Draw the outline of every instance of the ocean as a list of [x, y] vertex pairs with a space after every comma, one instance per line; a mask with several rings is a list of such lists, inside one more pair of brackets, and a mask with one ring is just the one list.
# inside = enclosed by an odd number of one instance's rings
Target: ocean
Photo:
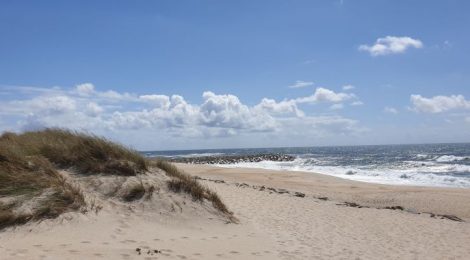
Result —
[[147, 157], [186, 157], [232, 155], [246, 155], [270, 153], [279, 153], [295, 156], [295, 161], [279, 162], [267, 161], [218, 165], [222, 167], [243, 167], [279, 170], [314, 172], [359, 181], [387, 184], [470, 188], [470, 143], [460, 144], [431, 144], [409, 145], [379, 145], [357, 146], [311, 147], [277, 148], [227, 149], [189, 150], [167, 151], [157, 151], [141, 152]]

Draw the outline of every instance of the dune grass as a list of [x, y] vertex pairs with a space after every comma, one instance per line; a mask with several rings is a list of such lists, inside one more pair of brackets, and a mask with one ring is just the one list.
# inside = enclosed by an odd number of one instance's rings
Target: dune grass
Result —
[[189, 175], [181, 171], [174, 165], [164, 160], [158, 159], [154, 161], [155, 166], [166, 172], [168, 176], [172, 177], [172, 179], [168, 181], [168, 188], [175, 192], [183, 192], [189, 194], [194, 200], [201, 201], [205, 199], [211, 202], [214, 207], [219, 211], [225, 214], [232, 215], [232, 214], [225, 205], [217, 194], [206, 187], [200, 184], [196, 179]]
[[[13, 225], [22, 224], [31, 220], [38, 220], [46, 218], [53, 218], [65, 212], [78, 210], [85, 206], [85, 199], [79, 188], [69, 183], [66, 179], [57, 169], [72, 169], [81, 174], [105, 174], [129, 176], [133, 176], [147, 171], [147, 162], [141, 155], [136, 152], [102, 138], [82, 133], [58, 129], [47, 129], [42, 131], [28, 132], [22, 134], [6, 133], [0, 136], [0, 229]], [[126, 199], [131, 200], [142, 195], [142, 190], [137, 187]]]
[[80, 173], [85, 174], [94, 174], [99, 173], [132, 176], [147, 171], [147, 162], [140, 154], [125, 147], [100, 137], [83, 133], [59, 129], [47, 129], [42, 131], [28, 132], [19, 135], [12, 133], [5, 133], [0, 138], [0, 147], [19, 157], [38, 156], [44, 157], [60, 168], [73, 168]]
[[[79, 188], [71, 184], [59, 169], [71, 170], [80, 175], [115, 175], [129, 177], [145, 173], [151, 163], [137, 152], [103, 138], [88, 134], [60, 129], [46, 129], [41, 131], [28, 132], [21, 134], [5, 133], [0, 136], [0, 230], [6, 227], [25, 223], [32, 220], [39, 220], [47, 218], [54, 218], [65, 212], [77, 211], [86, 207], [85, 197]], [[201, 201], [205, 199], [211, 202], [216, 209], [225, 214], [232, 215], [216, 193], [203, 186], [192, 177], [180, 171], [170, 163], [163, 161], [157, 161], [156, 166], [165, 171], [173, 179], [168, 182], [168, 186], [171, 191], [188, 193], [196, 200]], [[151, 197], [155, 187], [147, 187], [140, 181], [128, 187], [127, 191], [120, 196], [122, 200], [128, 202], [138, 200], [144, 197]]]
[[[20, 157], [10, 154], [8, 150], [4, 150], [0, 143], [0, 229], [8, 226], [26, 223], [31, 220], [38, 220], [46, 218], [54, 218], [67, 211], [78, 210], [85, 204], [83, 195], [78, 188], [70, 184], [66, 180], [53, 166], [48, 160], [38, 156]], [[25, 208], [27, 201], [30, 205]]]

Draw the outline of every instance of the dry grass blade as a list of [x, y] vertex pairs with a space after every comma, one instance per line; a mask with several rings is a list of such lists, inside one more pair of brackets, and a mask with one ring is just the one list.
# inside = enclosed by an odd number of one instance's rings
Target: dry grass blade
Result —
[[161, 160], [154, 161], [156, 166], [166, 172], [170, 176], [174, 178], [168, 182], [169, 189], [175, 192], [183, 192], [191, 195], [194, 200], [202, 201], [205, 199], [211, 202], [214, 207], [219, 211], [230, 216], [233, 220], [232, 214], [225, 205], [217, 194], [206, 187], [202, 186], [196, 179], [185, 173], [181, 171], [175, 166], [167, 161]]

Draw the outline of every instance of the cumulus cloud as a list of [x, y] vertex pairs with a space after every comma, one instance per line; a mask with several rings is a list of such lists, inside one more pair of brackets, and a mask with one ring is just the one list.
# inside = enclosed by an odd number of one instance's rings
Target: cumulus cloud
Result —
[[417, 112], [428, 113], [438, 113], [445, 112], [450, 110], [463, 109], [470, 109], [470, 101], [465, 99], [464, 95], [458, 95], [444, 96], [440, 95], [429, 98], [422, 97], [421, 95], [411, 95], [410, 100], [412, 104], [412, 108], [411, 109]]
[[264, 113], [259, 113], [255, 110], [250, 109], [247, 105], [242, 104], [236, 95], [217, 95], [210, 91], [206, 91], [203, 94], [204, 103], [200, 106], [200, 113], [203, 124], [209, 126], [221, 127], [225, 128], [244, 129], [258, 130], [261, 131], [272, 129], [274, 128], [275, 123], [272, 117]]
[[396, 108], [390, 107], [385, 107], [384, 110], [385, 113], [396, 114], [398, 114], [398, 110]]
[[416, 48], [418, 49], [423, 47], [423, 43], [418, 39], [414, 39], [410, 37], [405, 37], [387, 36], [383, 38], [378, 38], [375, 43], [376, 44], [370, 45], [366, 45], [364, 44], [359, 46], [359, 50], [368, 52], [370, 55], [375, 56], [388, 55], [393, 54], [404, 53], [407, 49], [412, 48]]
[[143, 95], [139, 96], [139, 99], [152, 105], [152, 106], [168, 109], [170, 105], [170, 99], [168, 96], [164, 95]]
[[95, 92], [94, 85], [90, 83], [83, 83], [85, 84], [80, 84], [76, 86], [76, 90], [78, 94], [78, 95], [83, 96], [88, 96], [94, 93]]
[[89, 102], [86, 106], [86, 113], [91, 116], [97, 116], [103, 112], [104, 110], [103, 108], [94, 102]]
[[355, 87], [355, 86], [348, 84], [349, 85], [345, 85], [341, 88], [345, 91], [351, 90], [356, 88]]
[[311, 96], [276, 101], [275, 99], [265, 98], [253, 105], [244, 104], [237, 96], [229, 94], [219, 94], [209, 91], [202, 93], [201, 102], [191, 103], [179, 95], [143, 94], [121, 93], [113, 90], [101, 91], [97, 89], [90, 83], [78, 85], [71, 89], [55, 89], [51, 91], [34, 91], [28, 94], [8, 95], [18, 97], [14, 100], [7, 100], [0, 108], [1, 117], [12, 119], [17, 123], [9, 126], [19, 130], [28, 130], [46, 127], [63, 127], [110, 135], [120, 136], [120, 140], [129, 143], [131, 139], [137, 143], [141, 134], [146, 133], [147, 137], [154, 135], [159, 137], [161, 142], [178, 142], [192, 138], [204, 138], [213, 137], [220, 138], [269, 134], [277, 136], [285, 136], [294, 131], [307, 132], [312, 136], [323, 135], [332, 130], [343, 133], [352, 133], [359, 128], [356, 121], [336, 116], [310, 116], [300, 109], [299, 105], [326, 103], [332, 105], [332, 109], [338, 109], [344, 106], [343, 102], [347, 100], [358, 101], [353, 93], [338, 93], [325, 88], [317, 88]]
[[280, 102], [276, 102], [274, 99], [264, 98], [263, 98], [259, 104], [255, 106], [255, 109], [267, 111], [269, 113], [273, 115], [280, 115], [289, 116], [294, 115], [298, 117], [300, 117], [304, 116], [304, 112], [299, 109], [296, 104], [295, 100], [285, 100]]
[[295, 83], [287, 87], [292, 88], [302, 88], [314, 85], [314, 83], [312, 82], [297, 80]]
[[298, 103], [308, 103], [325, 102], [338, 103], [343, 102], [347, 100], [355, 98], [355, 94], [345, 93], [337, 93], [329, 89], [323, 88], [324, 87], [320, 87], [315, 90], [315, 91], [313, 95], [296, 99], [297, 104]]

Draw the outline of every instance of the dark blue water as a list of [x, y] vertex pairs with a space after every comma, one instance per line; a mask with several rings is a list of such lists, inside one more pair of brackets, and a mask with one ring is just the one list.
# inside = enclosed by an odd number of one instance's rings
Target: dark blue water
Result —
[[393, 145], [359, 146], [313, 147], [287, 148], [226, 149], [195, 150], [177, 151], [161, 151], [143, 152], [145, 156], [182, 157], [221, 155], [235, 155], [269, 153], [279, 153], [292, 155], [298, 158], [292, 162], [274, 162], [244, 163], [233, 165], [227, 165], [223, 167], [244, 167], [315, 172], [332, 175], [344, 178], [368, 182], [413, 185], [461, 187], [470, 187], [470, 144], [424, 144], [422, 145]]

